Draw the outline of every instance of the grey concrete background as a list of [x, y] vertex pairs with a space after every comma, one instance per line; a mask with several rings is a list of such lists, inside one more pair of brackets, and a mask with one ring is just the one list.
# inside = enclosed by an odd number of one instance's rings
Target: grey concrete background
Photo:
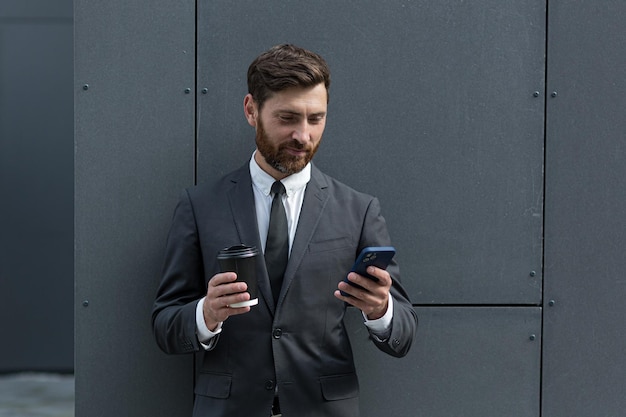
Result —
[[[0, 0], [0, 316], [3, 320], [3, 341], [0, 345], [0, 373], [21, 372], [25, 370], [52, 372], [72, 372], [74, 367], [73, 306], [73, 173], [73, 21], [72, 0]], [[19, 340], [18, 344], [8, 341]]]
[[356, 326], [353, 336], [361, 383], [363, 417], [393, 408], [391, 415], [546, 417], [619, 416], [626, 405], [619, 389], [625, 385], [623, 322], [625, 224], [624, 103], [624, 40], [626, 4], [620, 1], [593, 2], [552, 0], [406, 1], [316, 2], [211, 1], [149, 2], [75, 0], [76, 219], [76, 414], [82, 417], [121, 415], [182, 415], [191, 408], [193, 376], [191, 358], [167, 357], [156, 351], [146, 316], [157, 284], [164, 238], [179, 189], [232, 168], [250, 155], [252, 138], [240, 112], [246, 65], [259, 52], [276, 43], [288, 40], [322, 53], [333, 69], [332, 112], [317, 163], [341, 180], [378, 196], [389, 224], [404, 278], [422, 322], [414, 351], [401, 361], [388, 361], [376, 353]]
[[14, 374], [0, 375], [0, 417], [74, 417], [74, 375], [45, 374], [31, 373]]
[[[361, 58], [378, 55], [391, 75], [421, 73], [417, 100], [409, 102], [403, 94], [391, 95], [383, 104], [395, 109], [387, 119], [393, 121], [413, 113], [415, 123], [399, 129], [392, 141], [416, 136], [413, 152], [404, 152], [395, 165], [423, 167], [409, 172], [410, 185], [421, 197], [419, 210], [412, 200], [395, 201], [392, 187], [377, 189], [382, 199], [395, 202], [394, 213], [424, 216], [419, 239], [404, 238], [405, 265], [424, 268], [413, 288], [423, 322], [417, 347], [408, 362], [392, 362], [391, 368], [401, 366], [403, 378], [395, 379], [397, 402], [449, 411], [451, 407], [483, 407], [481, 415], [506, 415], [484, 412], [484, 403], [520, 409], [518, 399], [524, 400], [523, 415], [562, 417], [618, 414], [624, 408], [625, 340], [621, 335], [624, 311], [625, 169], [623, 162], [624, 102], [624, 3], [614, 0], [599, 3], [575, 1], [467, 2], [448, 0], [440, 2], [384, 2], [374, 12], [339, 9], [329, 24], [325, 12], [306, 13], [311, 31], [290, 32], [316, 49], [330, 49], [339, 34], [353, 47], [337, 55], [355, 58], [336, 67], [332, 106], [340, 106], [353, 68], [362, 68]], [[78, 1], [78, 15], [83, 22], [81, 73], [72, 90], [73, 0], [1, 0], [0, 5], [0, 195], [7, 196], [0, 208], [0, 317], [7, 317], [5, 333], [20, 341], [20, 349], [7, 342], [0, 349], [0, 416], [74, 416], [74, 377], [69, 375], [5, 373], [24, 370], [73, 371], [73, 234], [72, 91], [81, 94], [78, 116], [95, 119], [82, 134], [97, 135], [117, 163], [103, 160], [83, 176], [87, 179], [109, 178], [97, 185], [108, 213], [125, 210], [118, 202], [133, 202], [138, 240], [114, 236], [130, 218], [106, 218], [103, 245], [119, 247], [122, 253], [156, 240], [168, 220], [179, 185], [193, 182], [194, 169], [207, 176], [211, 157], [222, 158], [226, 152], [207, 153], [207, 143], [217, 147], [219, 117], [212, 95], [237, 96], [209, 68], [248, 59], [237, 47], [231, 59], [214, 59], [231, 32], [218, 29], [254, 18], [265, 4], [217, 1], [199, 4], [199, 32], [206, 41], [195, 64], [195, 1], [183, 1], [175, 7], [161, 0], [145, 8], [143, 3]], [[157, 354], [144, 321], [126, 320], [149, 309], [151, 294], [141, 285], [133, 285], [129, 293], [142, 302], [119, 307], [93, 343], [110, 334], [134, 334], [133, 343], [118, 343], [114, 350], [117, 366], [110, 379], [142, 387], [144, 393], [167, 392], [169, 402], [174, 403], [168, 378], [138, 378], [145, 364], [159, 363], [157, 371], [181, 381], [191, 371], [191, 361]], [[531, 266], [527, 256], [507, 270], [532, 271], [519, 287], [508, 285], [509, 273], [496, 275], [497, 287], [472, 265], [482, 266], [479, 250], [520, 249], [480, 234], [482, 222], [464, 222], [494, 212], [478, 210], [476, 205], [491, 201], [503, 219], [511, 215], [510, 207], [533, 208], [522, 215], [536, 219], [545, 190], [545, 230], [520, 228], [524, 247], [539, 251], [545, 243], [544, 266]], [[333, 130], [345, 125], [338, 117], [359, 118], [363, 132], [386, 136], [387, 124], [367, 121], [384, 101], [364, 99], [367, 111], [338, 109]], [[134, 123], [122, 123], [133, 134], [112, 140], [110, 108], [97, 113], [91, 100], [115, 106]], [[359, 92], [366, 98], [405, 88], [399, 77], [379, 83], [377, 70], [364, 74], [375, 79]], [[81, 291], [75, 305], [87, 325], [104, 308], [90, 291]], [[111, 393], [94, 390], [91, 378], [82, 379], [84, 415]], [[232, 42], [264, 36], [246, 52], [251, 54], [275, 39], [271, 30], [238, 31]], [[425, 223], [440, 210], [440, 216], [481, 240], [471, 245], [455, 230]], [[338, 141], [326, 147], [325, 168], [332, 169], [334, 155], [343, 155], [354, 143]], [[111, 176], [104, 165], [135, 168], [128, 187], [118, 187], [126, 175]], [[356, 351], [363, 367], [375, 363], [376, 372], [388, 372], [367, 348]], [[533, 193], [492, 173], [494, 167], [520, 182], [528, 174]], [[162, 131], [155, 129], [165, 101], [175, 110]], [[453, 189], [466, 194], [470, 209], [445, 203], [446, 197], [457, 198]], [[133, 252], [135, 264], [158, 268], [146, 251]], [[123, 279], [131, 265], [118, 265], [103, 278]], [[402, 380], [427, 380], [430, 390], [401, 387]], [[380, 24], [395, 7], [407, 8], [393, 25]], [[200, 167], [195, 167], [194, 126], [200, 128]], [[541, 140], [546, 148], [545, 189], [540, 182]], [[185, 379], [178, 398], [189, 404], [191, 379]], [[111, 368], [106, 361], [92, 361], [95, 376]], [[49, 323], [39, 334], [32, 330], [44, 311]], [[120, 408], [141, 406], [129, 395], [120, 399]], [[485, 181], [504, 198], [481, 194]], [[88, 277], [101, 266], [93, 258], [82, 276]], [[160, 140], [131, 141], [137, 132]], [[425, 53], [402, 55], [406, 44]], [[275, 16], [295, 16], [285, 4]], [[220, 84], [207, 95], [200, 92], [210, 82]], [[500, 125], [518, 128], [513, 135], [495, 128]], [[536, 151], [510, 147], [533, 142]], [[503, 298], [496, 288], [510, 290], [515, 298]], [[27, 299], [33, 308], [17, 316]], [[434, 172], [434, 181], [425, 181], [421, 173]], [[447, 166], [465, 167], [449, 176]], [[147, 190], [163, 195], [157, 204]], [[498, 122], [504, 111], [517, 116]], [[516, 203], [523, 197], [530, 197], [528, 207]], [[514, 384], [526, 387], [525, 395], [515, 391]], [[194, 119], [195, 99], [202, 119]], [[475, 404], [459, 402], [459, 398], [475, 398]], [[314, 30], [331, 24], [334, 32]], [[518, 38], [517, 48], [502, 48]], [[506, 230], [509, 220], [491, 230]], [[349, 179], [366, 178], [356, 170]], [[104, 66], [96, 60], [104, 48]], [[48, 343], [44, 352], [38, 343], [44, 338]], [[472, 74], [471, 80], [450, 74]], [[137, 165], [138, 155], [150, 162]], [[481, 140], [466, 140], [465, 132]], [[447, 269], [468, 274], [442, 273]]]

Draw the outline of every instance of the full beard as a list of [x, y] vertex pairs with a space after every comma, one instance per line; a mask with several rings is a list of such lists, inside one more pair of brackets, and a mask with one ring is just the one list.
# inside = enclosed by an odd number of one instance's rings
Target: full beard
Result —
[[[294, 139], [293, 141], [281, 144], [276, 147], [270, 142], [264, 129], [262, 123], [257, 123], [256, 145], [259, 152], [268, 164], [282, 174], [289, 175], [299, 172], [310, 162], [317, 151], [321, 142], [321, 140], [314, 146], [307, 148], [307, 146]], [[305, 155], [301, 156], [292, 155], [285, 149], [290, 148], [305, 151]]]

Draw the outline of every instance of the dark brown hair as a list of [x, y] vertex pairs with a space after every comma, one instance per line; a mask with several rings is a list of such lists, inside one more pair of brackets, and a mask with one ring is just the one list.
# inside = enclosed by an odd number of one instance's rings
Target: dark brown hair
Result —
[[251, 64], [247, 72], [248, 90], [260, 108], [263, 104], [272, 94], [291, 87], [312, 87], [323, 82], [328, 93], [330, 82], [330, 73], [327, 63], [320, 55], [302, 48], [287, 43], [275, 46], [258, 56]]

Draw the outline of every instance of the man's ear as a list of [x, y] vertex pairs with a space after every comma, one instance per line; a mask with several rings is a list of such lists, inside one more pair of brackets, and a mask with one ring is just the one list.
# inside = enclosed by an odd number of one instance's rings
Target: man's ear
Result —
[[257, 124], [258, 111], [258, 107], [256, 102], [251, 94], [247, 94], [244, 98], [244, 112], [246, 119], [251, 126], [256, 128]]

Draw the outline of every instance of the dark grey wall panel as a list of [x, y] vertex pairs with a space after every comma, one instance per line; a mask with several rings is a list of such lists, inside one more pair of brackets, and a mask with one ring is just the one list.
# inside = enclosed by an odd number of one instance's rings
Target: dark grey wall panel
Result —
[[153, 338], [150, 322], [152, 304], [160, 277], [163, 249], [168, 226], [180, 189], [193, 184], [195, 128], [194, 124], [195, 94], [185, 94], [185, 88], [195, 89], [195, 1], [126, 2], [121, 0], [102, 2], [75, 0], [76, 63], [75, 68], [76, 155], [75, 221], [76, 315], [76, 415], [80, 417], [136, 415], [141, 416], [189, 415], [191, 411], [193, 357], [169, 357], [159, 351]]
[[73, 5], [73, 0], [2, 0], [0, 7], [0, 19], [4, 19], [12, 21], [19, 19], [25, 19], [29, 20], [38, 19], [66, 19], [71, 21], [73, 13], [72, 7]]
[[549, 99], [546, 144], [546, 174], [545, 299], [555, 301], [554, 306], [546, 308], [544, 319], [543, 415], [551, 417], [622, 416], [626, 407], [624, 392], [626, 384], [626, 342], [624, 327], [626, 288], [624, 277], [626, 269], [626, 166], [625, 162], [626, 56], [626, 4], [621, 1], [607, 1], [600, 3], [577, 1], [550, 1], [548, 92], [555, 91], [557, 96]]
[[323, 169], [356, 188], [379, 196], [396, 246], [405, 282], [415, 302], [422, 304], [540, 304], [541, 298], [543, 167], [545, 1], [492, 1], [472, 2], [451, 0], [436, 2], [373, 1], [353, 3], [318, 1], [313, 8], [310, 3], [240, 1], [235, 3], [224, 1], [199, 2], [198, 23], [198, 89], [207, 88], [208, 93], [199, 97], [199, 136], [198, 181], [223, 174], [247, 160], [254, 149], [254, 134], [241, 113], [247, 66], [256, 55], [276, 43], [291, 42], [317, 51], [327, 58], [333, 72], [329, 120], [317, 163]]
[[[150, 334], [149, 313], [160, 272], [162, 244], [179, 189], [194, 182], [194, 122], [199, 128], [198, 183], [244, 164], [253, 150], [253, 132], [241, 114], [247, 65], [260, 52], [279, 42], [294, 42], [325, 55], [333, 70], [329, 124], [317, 163], [330, 174], [381, 198], [407, 284], [421, 320], [416, 345], [408, 357], [398, 361], [373, 350], [355, 310], [348, 318], [361, 379], [363, 415], [494, 416], [564, 416], [622, 415], [626, 341], [623, 337], [626, 191], [623, 145], [625, 127], [625, 6], [618, 2], [550, 1], [548, 98], [545, 94], [546, 1], [367, 1], [357, 4], [322, 0], [315, 2], [198, 1], [198, 85], [194, 85], [196, 3], [94, 2], [77, 0], [76, 5], [76, 325], [77, 416], [189, 414], [192, 396], [191, 357], [171, 358], [158, 352]], [[541, 331], [544, 103], [548, 103], [546, 164], [545, 300], [543, 337]], [[42, 15], [64, 17], [41, 6]], [[459, 304], [444, 307], [424, 304]]]
[[541, 308], [522, 308], [425, 307], [415, 309], [421, 321], [418, 337], [408, 356], [401, 359], [391, 358], [378, 351], [369, 340], [359, 312], [353, 309], [347, 321], [356, 358], [361, 390], [361, 412], [363, 417], [386, 416], [427, 416], [431, 417], [478, 416], [539, 417], [541, 342]]
[[0, 316], [3, 320], [0, 348], [0, 373], [26, 370], [71, 372], [73, 368], [73, 186], [72, 21], [43, 18], [34, 10], [18, 15], [14, 12], [21, 0], [3, 0], [0, 9]]

